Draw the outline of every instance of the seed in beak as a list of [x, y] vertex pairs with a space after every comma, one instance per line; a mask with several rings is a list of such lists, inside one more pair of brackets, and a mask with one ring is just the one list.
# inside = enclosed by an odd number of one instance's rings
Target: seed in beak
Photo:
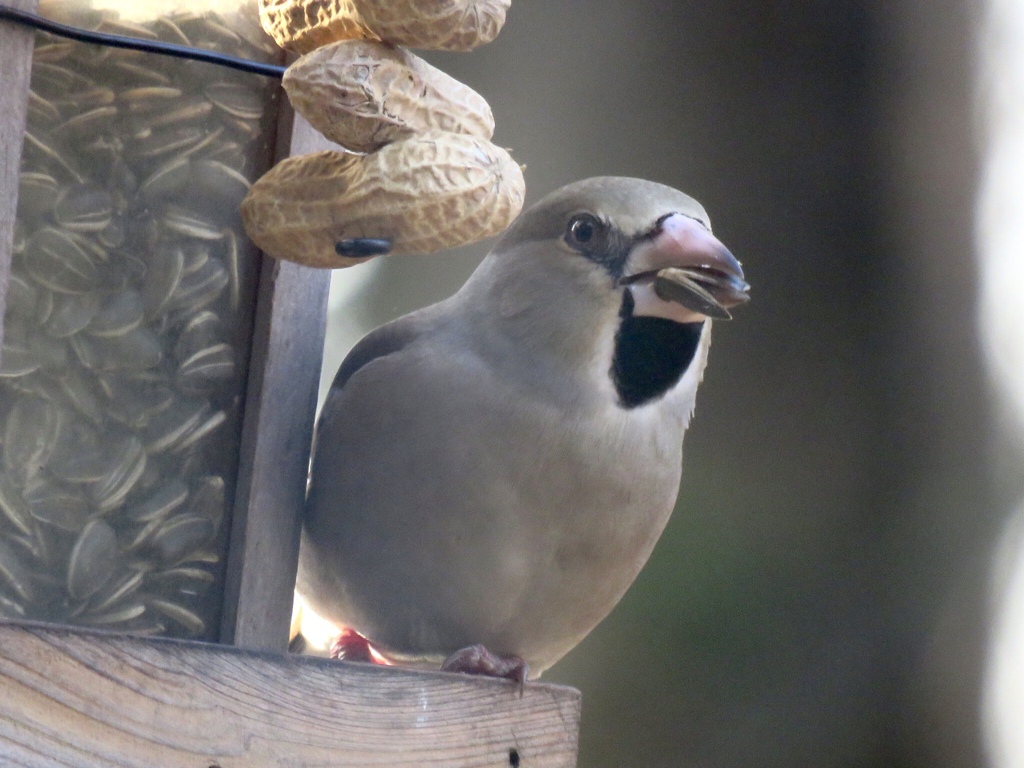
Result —
[[657, 272], [654, 282], [654, 290], [658, 297], [665, 301], [675, 302], [689, 309], [714, 319], [727, 320], [731, 319], [731, 315], [706, 288], [699, 283], [707, 282], [705, 274], [681, 268], [666, 268]]

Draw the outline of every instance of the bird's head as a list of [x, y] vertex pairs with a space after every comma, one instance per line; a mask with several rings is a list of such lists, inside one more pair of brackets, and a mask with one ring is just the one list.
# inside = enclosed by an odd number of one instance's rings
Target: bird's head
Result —
[[546, 196], [522, 214], [504, 234], [472, 282], [487, 285], [499, 317], [522, 330], [521, 338], [570, 362], [581, 353], [611, 373], [621, 401], [631, 407], [652, 401], [676, 383], [694, 358], [708, 318], [729, 318], [728, 309], [748, 300], [741, 264], [711, 232], [708, 216], [701, 205], [688, 195], [663, 184], [627, 177], [596, 177], [570, 184]]

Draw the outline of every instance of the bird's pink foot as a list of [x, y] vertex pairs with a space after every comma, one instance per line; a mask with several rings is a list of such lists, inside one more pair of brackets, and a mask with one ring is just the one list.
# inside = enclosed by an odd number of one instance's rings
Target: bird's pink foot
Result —
[[518, 683], [521, 696], [529, 670], [528, 664], [521, 658], [513, 655], [501, 656], [493, 653], [481, 644], [475, 644], [461, 649], [450, 655], [441, 666], [441, 671], [458, 672], [508, 679]]
[[362, 662], [367, 663], [382, 663], [375, 658], [374, 652], [367, 639], [352, 629], [345, 628], [332, 645], [330, 651], [330, 658], [338, 660]]

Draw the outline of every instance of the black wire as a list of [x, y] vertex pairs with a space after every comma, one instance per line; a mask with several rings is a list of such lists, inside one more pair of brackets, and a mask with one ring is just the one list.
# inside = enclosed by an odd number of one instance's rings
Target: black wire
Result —
[[90, 31], [56, 22], [35, 14], [0, 5], [0, 20], [6, 20], [76, 41], [146, 52], [209, 63], [251, 73], [279, 79], [283, 76], [286, 67], [234, 57], [203, 49], [174, 44]]

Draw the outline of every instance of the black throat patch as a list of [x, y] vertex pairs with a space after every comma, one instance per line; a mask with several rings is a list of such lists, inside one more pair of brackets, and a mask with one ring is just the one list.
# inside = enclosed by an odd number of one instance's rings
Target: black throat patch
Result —
[[703, 328], [703, 322], [689, 323], [678, 323], [664, 318], [633, 315], [634, 301], [631, 292], [626, 289], [620, 311], [621, 324], [616, 335], [612, 365], [609, 372], [618, 394], [621, 407], [631, 409], [658, 399], [676, 385], [694, 358]]

